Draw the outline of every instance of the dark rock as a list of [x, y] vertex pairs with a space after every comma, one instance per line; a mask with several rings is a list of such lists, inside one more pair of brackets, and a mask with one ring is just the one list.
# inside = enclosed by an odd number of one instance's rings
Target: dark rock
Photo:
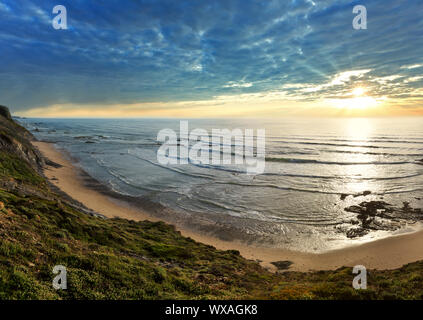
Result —
[[56, 168], [60, 168], [63, 167], [63, 166], [59, 164], [48, 159], [45, 159], [45, 164], [52, 167]]
[[277, 261], [275, 262], [271, 262], [271, 264], [272, 264], [279, 270], [284, 270], [289, 269], [289, 267], [294, 263], [290, 261]]
[[389, 224], [382, 224], [379, 218], [388, 219], [392, 218], [387, 214], [393, 211], [390, 205], [383, 201], [372, 201], [368, 202], [363, 202], [358, 205], [354, 205], [343, 209], [348, 212], [357, 213], [357, 217], [358, 221], [359, 226], [349, 229], [346, 234], [348, 238], [353, 238], [360, 237], [365, 235], [371, 230], [391, 230], [396, 229]]
[[354, 194], [354, 198], [362, 196], [366, 196], [371, 194], [373, 192], [369, 191], [364, 191], [364, 192], [356, 194], [355, 196]]
[[8, 120], [12, 120], [12, 119], [9, 109], [7, 107], [0, 105], [0, 116], [2, 116]]
[[355, 213], [363, 213], [361, 212], [365, 210], [360, 206], [354, 205], [349, 207], [348, 207], [344, 209], [345, 211]]
[[359, 227], [357, 228], [352, 228], [347, 231], [346, 236], [349, 238], [354, 238], [361, 237], [365, 235], [370, 231], [364, 228]]
[[383, 201], [370, 201], [368, 202], [364, 201], [359, 204], [344, 208], [345, 211], [357, 214], [358, 225], [347, 231], [346, 235], [350, 238], [360, 237], [373, 230], [395, 231], [408, 222], [422, 220], [422, 209], [414, 209], [411, 207], [409, 202], [403, 202], [403, 207], [395, 207]]
[[348, 196], [348, 194], [341, 194], [340, 199], [341, 200], [345, 200]]

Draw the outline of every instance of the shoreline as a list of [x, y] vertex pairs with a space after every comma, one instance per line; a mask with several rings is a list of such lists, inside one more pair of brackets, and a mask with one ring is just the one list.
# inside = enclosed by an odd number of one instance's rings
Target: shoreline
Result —
[[157, 217], [122, 200], [113, 198], [96, 188], [94, 179], [84, 178], [82, 170], [73, 165], [71, 161], [67, 160], [63, 153], [54, 147], [53, 143], [34, 141], [33, 145], [38, 148], [44, 157], [60, 165], [56, 167], [48, 165], [44, 168], [44, 174], [52, 184], [88, 208], [108, 218], [118, 217], [126, 219], [138, 221], [142, 220], [161, 221], [175, 225], [176, 229], [184, 236], [189, 237], [199, 242], [216, 247], [221, 250], [238, 250], [245, 259], [258, 260], [262, 266], [272, 271], [276, 271], [276, 267], [270, 262], [283, 261], [289, 261], [294, 262], [288, 270], [305, 272], [315, 270], [333, 270], [343, 266], [363, 265], [368, 269], [394, 269], [408, 263], [423, 260], [423, 231], [418, 231], [413, 233], [398, 235], [362, 244], [318, 254], [299, 252], [284, 249], [263, 247], [248, 245], [239, 241], [227, 241], [184, 228], [183, 224], [167, 220], [165, 215]]

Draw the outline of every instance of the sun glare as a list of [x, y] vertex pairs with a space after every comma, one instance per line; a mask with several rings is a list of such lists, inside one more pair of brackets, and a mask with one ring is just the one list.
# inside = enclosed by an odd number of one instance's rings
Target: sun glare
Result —
[[340, 99], [332, 100], [332, 105], [338, 108], [351, 109], [366, 109], [377, 106], [378, 105], [378, 101], [372, 97], [364, 96], [358, 96], [358, 97], [346, 99]]
[[368, 95], [366, 88], [362, 87], [357, 87], [352, 90], [349, 98], [339, 99], [333, 99], [329, 100], [330, 104], [335, 107], [338, 108], [354, 110], [355, 109], [368, 109], [374, 107], [378, 105], [380, 101], [379, 101], [373, 97]]
[[353, 95], [357, 97], [362, 96], [366, 91], [365, 89], [361, 87], [356, 87], [358, 88], [355, 88], [352, 92]]

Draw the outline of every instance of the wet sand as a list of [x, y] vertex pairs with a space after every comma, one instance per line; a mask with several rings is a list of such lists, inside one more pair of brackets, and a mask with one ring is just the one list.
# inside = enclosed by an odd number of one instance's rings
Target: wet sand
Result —
[[[408, 263], [423, 260], [423, 230], [409, 234], [398, 235], [364, 244], [319, 254], [297, 252], [283, 249], [260, 247], [249, 245], [236, 241], [225, 241], [187, 229], [181, 224], [171, 222], [182, 234], [195, 240], [215, 247], [222, 250], [238, 250], [244, 258], [255, 260], [259, 260], [263, 266], [273, 271], [277, 269], [270, 263], [277, 261], [292, 261], [293, 263], [289, 269], [295, 271], [326, 270], [335, 269], [344, 266], [364, 265], [367, 269], [394, 269]], [[45, 176], [55, 185], [64, 192], [90, 209], [109, 218], [118, 217], [137, 221], [144, 220], [156, 221], [161, 220], [169, 222], [165, 217], [157, 218], [145, 211], [110, 197], [89, 186], [83, 176], [83, 172], [78, 168], [50, 143], [42, 142], [32, 142], [45, 157], [54, 162], [61, 165], [61, 167], [47, 166], [44, 171]]]

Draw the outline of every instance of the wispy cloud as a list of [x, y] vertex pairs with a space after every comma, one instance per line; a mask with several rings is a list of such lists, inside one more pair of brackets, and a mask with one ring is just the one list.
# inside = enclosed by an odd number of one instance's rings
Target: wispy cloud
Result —
[[51, 27], [52, 9], [58, 3], [54, 0], [48, 0], [36, 3], [29, 0], [1, 0], [0, 5], [0, 39], [2, 67], [0, 71], [1, 103], [10, 105], [19, 111], [61, 105], [123, 105], [160, 103], [170, 108], [169, 103], [196, 101], [212, 101], [231, 96], [235, 99], [279, 99], [281, 105], [286, 101], [320, 102], [335, 98], [348, 98], [356, 85], [366, 86], [375, 99], [409, 99], [415, 104], [420, 103], [423, 61], [422, 55], [423, 5], [422, 0], [409, 0], [401, 4], [394, 0], [377, 0], [366, 3], [368, 10], [368, 30], [357, 31], [352, 28], [352, 8], [356, 2], [344, 0], [249, 1], [241, 0], [197, 1], [145, 0], [111, 0], [100, 3], [93, 0], [65, 0], [60, 3], [67, 7], [69, 29], [57, 31]]

